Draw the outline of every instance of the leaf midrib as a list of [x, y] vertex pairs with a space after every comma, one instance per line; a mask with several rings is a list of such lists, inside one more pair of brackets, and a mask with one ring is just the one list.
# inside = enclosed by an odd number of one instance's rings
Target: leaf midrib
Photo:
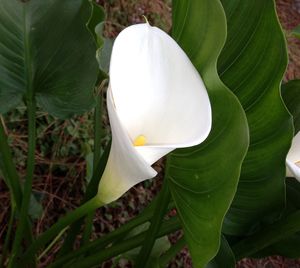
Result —
[[24, 78], [26, 85], [26, 96], [27, 100], [33, 100], [34, 96], [33, 82], [32, 73], [32, 65], [30, 47], [30, 19], [28, 16], [28, 9], [29, 3], [23, 3], [23, 31], [24, 37], [23, 35], [24, 49]]

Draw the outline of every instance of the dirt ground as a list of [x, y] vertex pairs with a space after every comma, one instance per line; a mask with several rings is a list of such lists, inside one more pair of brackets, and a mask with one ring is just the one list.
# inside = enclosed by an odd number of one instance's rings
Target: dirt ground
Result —
[[300, 0], [276, 0], [277, 8], [277, 12], [287, 38], [288, 45], [289, 63], [285, 78], [286, 80], [290, 80], [300, 78], [300, 40], [292, 36], [291, 32], [296, 26], [300, 24]]

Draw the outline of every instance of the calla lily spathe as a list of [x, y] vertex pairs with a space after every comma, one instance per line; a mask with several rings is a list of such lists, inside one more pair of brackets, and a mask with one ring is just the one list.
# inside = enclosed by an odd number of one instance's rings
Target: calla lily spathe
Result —
[[289, 151], [286, 159], [287, 175], [289, 177], [295, 177], [300, 183], [300, 132], [298, 132], [296, 136], [293, 139], [291, 147]]
[[110, 66], [110, 82], [107, 94], [107, 104], [112, 133], [112, 145], [107, 165], [99, 185], [98, 196], [103, 203], [109, 203], [115, 200], [137, 183], [155, 177], [157, 173], [151, 166], [156, 161], [176, 148], [194, 146], [204, 141], [210, 132], [212, 119], [210, 102], [205, 87], [199, 74], [185, 53], [171, 37], [161, 30], [146, 23], [131, 26], [123, 30], [116, 39], [112, 51]]

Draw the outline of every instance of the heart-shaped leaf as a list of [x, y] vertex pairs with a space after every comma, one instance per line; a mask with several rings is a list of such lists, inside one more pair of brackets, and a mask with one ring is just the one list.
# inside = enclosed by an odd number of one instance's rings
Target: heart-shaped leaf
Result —
[[229, 207], [235, 193], [242, 161], [245, 155], [248, 145], [248, 129], [244, 112], [236, 97], [228, 90], [220, 80], [216, 69], [217, 59], [224, 44], [226, 36], [226, 22], [225, 15], [219, 0], [199, 0], [181, 1], [173, 1], [173, 35], [192, 61], [202, 77], [209, 94], [212, 107], [213, 122], [211, 132], [207, 140], [200, 145], [192, 148], [177, 150], [169, 156], [166, 170], [171, 192], [185, 233], [185, 238], [191, 253], [194, 267], [204, 267], [217, 252], [219, 247], [221, 226], [225, 214]]
[[94, 106], [94, 86], [97, 78], [98, 70], [97, 63], [95, 58], [96, 48], [95, 42], [86, 25], [91, 13], [91, 7], [89, 2], [85, 0], [64, 1], [60, 0], [32, 0], [28, 1], [22, 0], [0, 0], [0, 113], [4, 113], [15, 107], [28, 92], [33, 92], [41, 108], [58, 117], [68, 117], [74, 114], [81, 114]]
[[222, 0], [223, 5], [228, 19], [228, 38], [218, 63], [218, 68], [221, 78], [225, 83], [239, 99], [246, 113], [248, 121], [250, 134], [250, 146], [243, 165], [237, 193], [230, 210], [226, 217], [224, 228], [225, 234], [240, 235], [251, 232], [254, 228], [258, 228], [261, 221], [274, 219], [273, 214], [276, 218], [285, 206], [285, 159], [290, 146], [293, 134], [292, 120], [283, 103], [280, 94], [280, 85], [287, 63], [287, 52], [284, 37], [275, 12], [274, 0]]

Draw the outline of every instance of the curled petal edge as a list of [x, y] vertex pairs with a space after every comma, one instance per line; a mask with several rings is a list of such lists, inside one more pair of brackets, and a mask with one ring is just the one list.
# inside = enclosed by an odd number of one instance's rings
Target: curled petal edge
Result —
[[115, 110], [111, 88], [109, 88], [107, 94], [107, 104], [112, 132], [112, 144], [109, 158], [98, 188], [98, 197], [103, 203], [107, 204], [116, 200], [132, 187], [138, 183], [151, 178], [155, 177], [157, 173], [148, 162], [144, 160], [133, 145], [128, 135], [122, 125]]
[[286, 161], [286, 176], [289, 177], [295, 177], [300, 183], [300, 168], [297, 164], [297, 162], [300, 162], [300, 132], [298, 132], [293, 139], [292, 144], [287, 156]]

